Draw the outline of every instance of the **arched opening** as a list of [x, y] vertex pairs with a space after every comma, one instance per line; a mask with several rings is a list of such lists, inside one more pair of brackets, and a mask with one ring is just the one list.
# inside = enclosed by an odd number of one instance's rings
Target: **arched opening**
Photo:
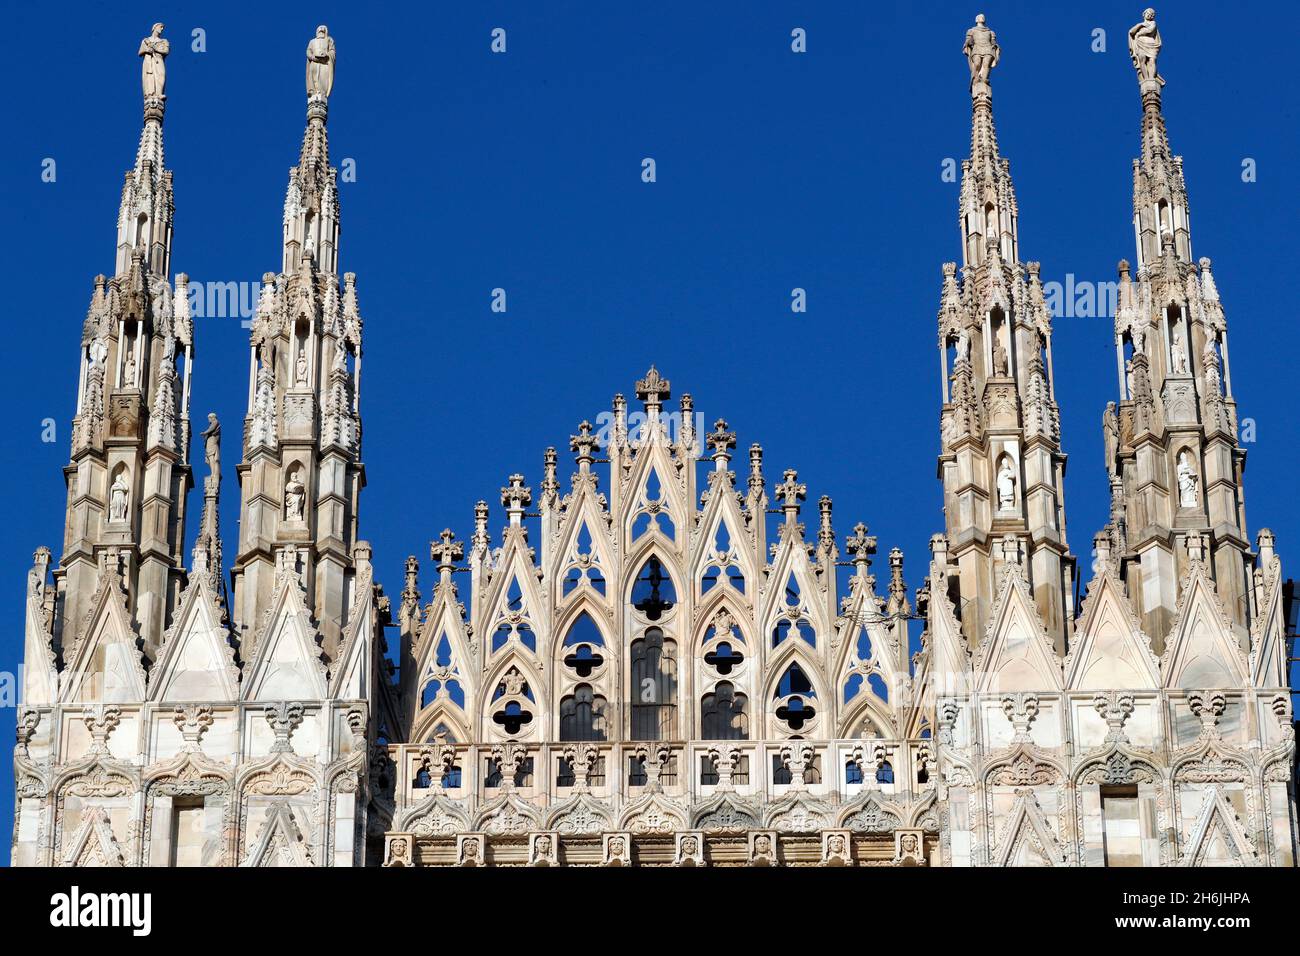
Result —
[[631, 707], [631, 740], [668, 740], [674, 737], [677, 700], [677, 675], [676, 642], [666, 638], [660, 628], [652, 627], [647, 629], [642, 637], [632, 642], [630, 649], [632, 702]]
[[737, 692], [733, 684], [727, 681], [717, 683], [712, 691], [703, 697], [701, 703], [701, 738], [707, 740], [743, 740], [749, 738], [749, 718], [746, 711], [747, 699], [743, 693]]

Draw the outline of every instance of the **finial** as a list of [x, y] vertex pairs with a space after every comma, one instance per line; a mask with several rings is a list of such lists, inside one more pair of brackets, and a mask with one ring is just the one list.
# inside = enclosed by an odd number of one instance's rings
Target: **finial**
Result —
[[1128, 36], [1128, 45], [1131, 59], [1138, 76], [1142, 92], [1159, 94], [1160, 87], [1166, 83], [1157, 71], [1157, 61], [1162, 42], [1156, 23], [1154, 8], [1147, 8], [1143, 13], [1142, 20], [1129, 29]]
[[706, 437], [706, 441], [713, 450], [713, 458], [717, 471], [725, 470], [730, 459], [728, 450], [736, 447], [736, 434], [727, 430], [728, 424], [725, 419], [718, 418], [715, 423], [715, 430]]
[[594, 460], [594, 452], [599, 449], [599, 439], [593, 432], [593, 427], [591, 421], [583, 420], [578, 427], [579, 434], [571, 436], [570, 443], [570, 449], [577, 454], [577, 463], [581, 471], [587, 471]]
[[[462, 542], [455, 540], [454, 534], [451, 529], [447, 528], [440, 533], [439, 540], [431, 544], [430, 552], [432, 557], [437, 563], [439, 572], [450, 571], [454, 566], [454, 562], [464, 557], [464, 547]], [[409, 563], [412, 559], [408, 559], [408, 571], [410, 570]]]
[[169, 53], [169, 41], [161, 36], [165, 24], [156, 23], [152, 26], [150, 35], [144, 38], [141, 42], [138, 54], [142, 59], [142, 87], [146, 120], [154, 120], [161, 121], [165, 103], [165, 59]]
[[970, 68], [970, 89], [973, 98], [990, 98], [989, 74], [999, 61], [1000, 49], [994, 32], [985, 25], [986, 17], [982, 13], [977, 15], [975, 25], [967, 31], [963, 52], [967, 57]]
[[671, 397], [670, 382], [659, 374], [655, 366], [651, 365], [646, 377], [636, 383], [636, 389], [637, 397], [645, 402], [647, 410], [658, 410], [663, 401]]

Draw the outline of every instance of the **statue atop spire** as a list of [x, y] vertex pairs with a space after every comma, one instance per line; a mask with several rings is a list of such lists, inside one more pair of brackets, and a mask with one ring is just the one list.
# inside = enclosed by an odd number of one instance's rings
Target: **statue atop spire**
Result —
[[971, 91], [973, 96], [981, 94], [990, 95], [989, 74], [999, 61], [1000, 49], [994, 32], [986, 26], [984, 14], [977, 14], [975, 26], [967, 31], [963, 51], [969, 61], [971, 76]]
[[160, 111], [165, 99], [165, 61], [170, 49], [169, 41], [161, 36], [165, 24], [159, 22], [152, 25], [150, 35], [142, 39], [138, 53], [142, 60], [142, 89], [146, 112], [152, 107]]
[[308, 43], [307, 52], [306, 85], [309, 100], [318, 96], [328, 99], [332, 90], [336, 57], [334, 40], [329, 36], [326, 25], [317, 26], [315, 37]]
[[1155, 12], [1153, 8], [1147, 8], [1143, 14], [1143, 19], [1129, 30], [1128, 41], [1130, 55], [1143, 89], [1152, 84], [1157, 89], [1166, 83], [1157, 71], [1157, 60], [1162, 45], [1162, 41], [1155, 20]]

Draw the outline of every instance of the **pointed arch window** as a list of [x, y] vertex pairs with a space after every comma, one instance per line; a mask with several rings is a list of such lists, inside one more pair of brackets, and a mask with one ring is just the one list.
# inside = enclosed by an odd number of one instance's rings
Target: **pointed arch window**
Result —
[[632, 740], [668, 740], [674, 737], [677, 702], [677, 653], [676, 642], [665, 637], [661, 628], [651, 627], [630, 647], [632, 701], [631, 708]]
[[662, 561], [656, 556], [652, 555], [643, 565], [636, 578], [632, 588], [631, 599], [633, 607], [651, 621], [658, 621], [676, 605], [677, 597], [671, 576], [665, 572]]
[[606, 720], [607, 700], [595, 693], [591, 685], [583, 683], [576, 686], [573, 693], [561, 699], [560, 708], [560, 740], [565, 741], [602, 741], [607, 739]]
[[747, 712], [747, 697], [742, 693], [737, 692], [733, 684], [727, 681], [717, 683], [712, 691], [703, 697], [701, 703], [701, 737], [707, 740], [743, 740], [749, 738], [749, 716]]

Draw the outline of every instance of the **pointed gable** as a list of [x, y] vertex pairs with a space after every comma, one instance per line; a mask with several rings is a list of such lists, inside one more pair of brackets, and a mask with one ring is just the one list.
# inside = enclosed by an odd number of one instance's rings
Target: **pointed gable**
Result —
[[330, 694], [334, 699], [345, 700], [366, 699], [370, 697], [374, 678], [375, 650], [373, 637], [375, 628], [373, 601], [373, 589], [369, 575], [357, 581], [358, 597], [349, 613], [349, 623], [344, 633], [342, 644], [331, 678]]
[[124, 853], [112, 829], [108, 811], [102, 806], [92, 804], [86, 808], [82, 821], [70, 844], [63, 861], [63, 866], [90, 867], [122, 867], [126, 865]]
[[165, 637], [158, 660], [149, 674], [149, 699], [162, 702], [233, 701], [238, 699], [239, 677], [226, 629], [222, 622], [222, 610], [206, 576], [197, 573], [181, 598], [175, 621]]
[[1083, 616], [1077, 629], [1075, 642], [1066, 661], [1067, 686], [1074, 690], [1153, 689], [1160, 686], [1158, 663], [1117, 578], [1103, 570], [1090, 585]]
[[313, 865], [310, 848], [288, 805], [279, 802], [269, 809], [262, 825], [257, 842], [242, 865], [246, 867], [307, 867]]
[[252, 662], [247, 665], [242, 695], [244, 700], [320, 700], [326, 697], [326, 677], [317, 635], [295, 577], [291, 572], [282, 572], [278, 579], [275, 593], [259, 637]]
[[1191, 562], [1185, 575], [1176, 615], [1161, 661], [1165, 686], [1189, 689], [1199, 689], [1243, 686], [1247, 681], [1246, 666], [1240, 648], [1209, 577], [1200, 562]]
[[996, 864], [1003, 867], [1051, 867], [1065, 864], [1064, 854], [1054, 832], [1047, 822], [1032, 790], [1025, 790], [1017, 797], [999, 845]]
[[25, 707], [38, 707], [53, 704], [58, 694], [58, 680], [55, 659], [52, 648], [52, 639], [40, 600], [34, 593], [27, 597], [23, 665], [21, 672], [21, 685], [20, 704]]
[[62, 700], [71, 703], [119, 703], [144, 701], [146, 691], [146, 679], [136, 634], [121, 591], [116, 581], [106, 577], [101, 582], [92, 601], [88, 626], [83, 629], [81, 638], [72, 649], [64, 674]]
[[1057, 690], [1061, 688], [1062, 676], [1061, 665], [1040, 620], [1036, 606], [1018, 567], [1005, 568], [1001, 595], [995, 607], [985, 639], [976, 653], [977, 684], [980, 690], [1004, 692]]
[[1253, 847], [1241, 828], [1238, 817], [1219, 787], [1211, 787], [1206, 793], [1206, 797], [1191, 833], [1183, 860], [1184, 865], [1197, 866], [1256, 866], [1259, 860]]

